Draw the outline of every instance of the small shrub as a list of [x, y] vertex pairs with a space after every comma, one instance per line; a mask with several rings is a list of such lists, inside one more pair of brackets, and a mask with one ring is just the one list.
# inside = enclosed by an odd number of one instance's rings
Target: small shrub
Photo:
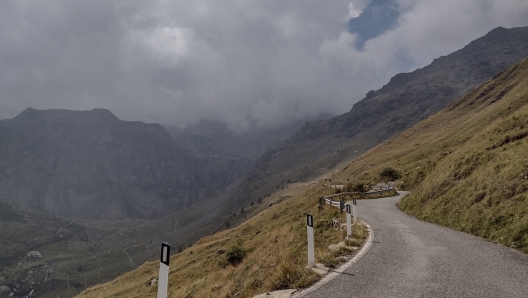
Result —
[[401, 174], [396, 170], [390, 167], [385, 167], [387, 168], [382, 169], [379, 174], [380, 179], [384, 181], [394, 181], [401, 178]]
[[247, 255], [247, 250], [243, 247], [241, 243], [238, 242], [227, 250], [226, 253], [225, 257], [227, 262], [233, 265], [236, 265], [240, 263]]

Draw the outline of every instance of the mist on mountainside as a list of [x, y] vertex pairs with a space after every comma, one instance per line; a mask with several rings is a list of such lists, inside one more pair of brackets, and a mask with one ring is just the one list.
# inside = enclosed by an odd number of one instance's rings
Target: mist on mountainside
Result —
[[[275, 128], [261, 128], [255, 127], [242, 133], [235, 133], [229, 130], [226, 125], [218, 122], [204, 121], [182, 128], [165, 125], [165, 129], [171, 134], [179, 145], [190, 152], [194, 156], [202, 158], [215, 157], [225, 157], [240, 158], [256, 160], [262, 156], [266, 151], [279, 146], [297, 132], [302, 126], [306, 124], [306, 121], [296, 121], [290, 124]], [[328, 115], [309, 120], [316, 121], [326, 119], [332, 117]]]
[[236, 191], [236, 197], [242, 202], [263, 196], [277, 188], [294, 181], [301, 181], [329, 174], [364, 152], [410, 127], [426, 117], [435, 113], [507, 67], [528, 56], [528, 27], [507, 29], [503, 28], [496, 28], [484, 36], [471, 42], [465, 47], [446, 56], [437, 58], [429, 65], [409, 73], [398, 74], [379, 90], [368, 92], [363, 100], [355, 104], [349, 112], [327, 120], [308, 123], [290, 139], [280, 147], [269, 151], [257, 161], [256, 165]]

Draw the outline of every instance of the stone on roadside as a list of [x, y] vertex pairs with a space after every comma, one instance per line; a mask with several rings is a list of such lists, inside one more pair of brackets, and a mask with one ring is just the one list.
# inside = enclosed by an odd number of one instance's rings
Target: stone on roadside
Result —
[[336, 244], [332, 244], [330, 245], [329, 245], [328, 249], [331, 250], [336, 250], [340, 247]]

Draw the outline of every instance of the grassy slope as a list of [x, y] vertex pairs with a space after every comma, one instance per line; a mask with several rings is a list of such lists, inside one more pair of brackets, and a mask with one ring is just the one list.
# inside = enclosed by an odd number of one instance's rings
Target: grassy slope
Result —
[[334, 177], [344, 179], [352, 176], [367, 181], [373, 180], [381, 167], [390, 166], [403, 172], [403, 187], [413, 192], [400, 203], [401, 209], [422, 219], [474, 234], [528, 253], [528, 65], [528, 58], [520, 62], [458, 100], [442, 111], [422, 121], [410, 129], [364, 154], [361, 159], [356, 160]]
[[[298, 193], [294, 197], [265, 210], [233, 229], [225, 230], [202, 239], [191, 247], [178, 254], [172, 256], [169, 279], [169, 297], [233, 297], [236, 293], [238, 297], [251, 297], [256, 294], [276, 289], [306, 287], [320, 278], [310, 270], [306, 269], [307, 253], [305, 213], [314, 214], [316, 251], [316, 262], [329, 261], [328, 245], [343, 239], [347, 231], [338, 232], [331, 227], [331, 218], [336, 215], [344, 223], [344, 215], [338, 213], [337, 209], [328, 207], [321, 211], [317, 211], [317, 203], [320, 196], [332, 193], [336, 190], [314, 184], [302, 186], [291, 184], [284, 192], [290, 194]], [[89, 288], [78, 297], [155, 297], [158, 286], [149, 286], [150, 280], [158, 276], [159, 262], [147, 262], [138, 268], [106, 284]], [[225, 254], [218, 254], [219, 250], [227, 250], [237, 242], [247, 249], [247, 257], [239, 264], [235, 266], [225, 263]], [[354, 233], [358, 239], [366, 237], [366, 232], [362, 226], [357, 226]]]
[[[403, 187], [413, 191], [400, 205], [403, 210], [424, 219], [478, 235], [528, 253], [528, 153], [528, 104], [528, 59], [525, 59], [454, 103], [444, 110], [422, 121], [407, 131], [367, 152], [332, 177], [336, 179], [377, 182], [379, 170], [388, 165], [403, 172]], [[250, 297], [254, 294], [285, 287], [301, 287], [313, 283], [318, 277], [304, 269], [306, 261], [305, 212], [316, 214], [315, 221], [319, 226], [316, 230], [316, 259], [326, 259], [328, 244], [337, 242], [341, 236], [324, 224], [330, 221], [334, 211], [317, 212], [316, 205], [317, 198], [332, 191], [317, 185], [257, 215], [235, 228], [204, 238], [190, 248], [171, 258], [171, 272], [169, 280], [169, 297]], [[149, 262], [109, 283], [88, 289], [79, 297], [154, 297], [157, 287], [148, 285], [150, 280], [157, 276], [158, 262]], [[248, 255], [240, 265], [222, 268], [219, 264], [224, 256], [216, 252], [227, 248], [239, 241], [248, 251]]]

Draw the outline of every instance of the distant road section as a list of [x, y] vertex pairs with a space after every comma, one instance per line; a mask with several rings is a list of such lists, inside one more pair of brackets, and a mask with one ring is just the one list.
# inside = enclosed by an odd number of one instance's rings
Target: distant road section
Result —
[[302, 292], [294, 297], [326, 298], [351, 297], [458, 297], [528, 297], [528, 256], [506, 247], [489, 242], [481, 238], [422, 221], [407, 215], [398, 209], [396, 205], [406, 193], [402, 192], [396, 197], [358, 201], [359, 216], [369, 223], [374, 231], [374, 242], [368, 252], [357, 262], [336, 277], [317, 288]]

